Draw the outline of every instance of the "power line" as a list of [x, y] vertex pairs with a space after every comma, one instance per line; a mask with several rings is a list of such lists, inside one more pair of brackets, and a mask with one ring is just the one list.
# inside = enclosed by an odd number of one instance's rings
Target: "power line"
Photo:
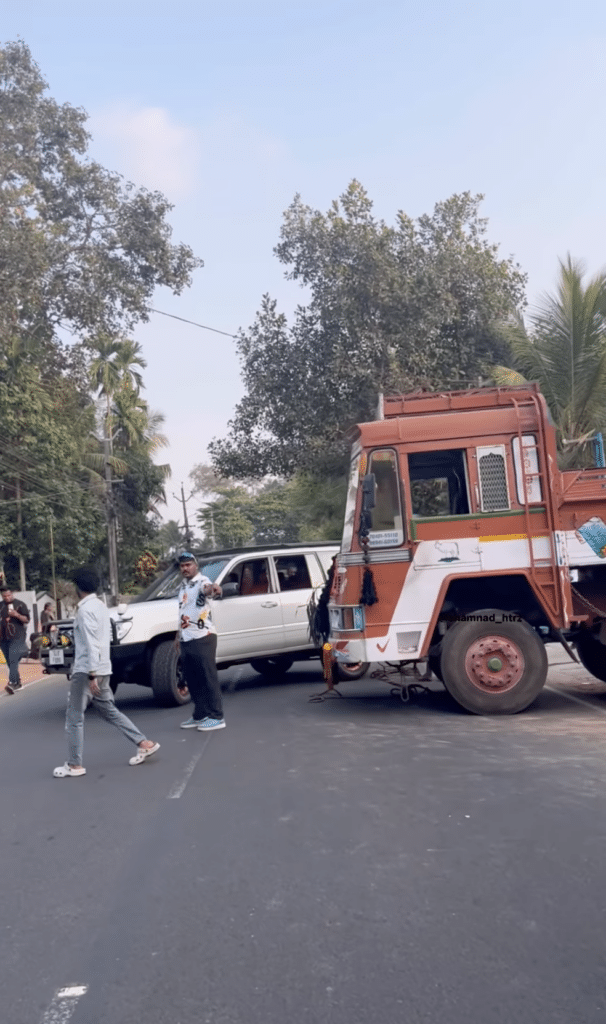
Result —
[[201, 328], [207, 330], [226, 336], [233, 338], [237, 337], [237, 335], [194, 322], [188, 319], [161, 311], [151, 307], [149, 311], [162, 315], [176, 319]]

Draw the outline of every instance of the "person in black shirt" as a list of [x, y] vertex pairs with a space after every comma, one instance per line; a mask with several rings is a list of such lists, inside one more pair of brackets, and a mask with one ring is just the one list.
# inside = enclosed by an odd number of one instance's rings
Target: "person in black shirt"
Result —
[[1, 599], [0, 606], [0, 646], [9, 670], [9, 681], [5, 689], [10, 695], [22, 688], [19, 672], [19, 660], [27, 654], [26, 632], [25, 627], [30, 618], [27, 606], [21, 601], [14, 598], [12, 590], [5, 585], [0, 588]]

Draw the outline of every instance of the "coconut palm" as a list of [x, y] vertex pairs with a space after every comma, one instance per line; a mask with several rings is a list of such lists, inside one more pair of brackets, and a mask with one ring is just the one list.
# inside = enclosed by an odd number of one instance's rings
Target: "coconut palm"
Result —
[[568, 256], [565, 261], [560, 260], [560, 274], [556, 294], [544, 294], [540, 304], [529, 317], [530, 329], [526, 329], [521, 316], [517, 316], [506, 331], [513, 356], [513, 367], [493, 367], [493, 378], [497, 385], [521, 384], [531, 380], [540, 384], [555, 423], [563, 468], [580, 467], [588, 463], [587, 441], [606, 427], [606, 272], [595, 275], [585, 287], [583, 281], [585, 270], [583, 263]]

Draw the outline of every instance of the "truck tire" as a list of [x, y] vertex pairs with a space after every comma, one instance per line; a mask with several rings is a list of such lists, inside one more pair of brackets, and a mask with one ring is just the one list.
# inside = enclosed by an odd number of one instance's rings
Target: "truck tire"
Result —
[[511, 614], [497, 609], [481, 609], [470, 614], [465, 621], [456, 622], [443, 637], [440, 664], [444, 685], [453, 698], [466, 710], [479, 715], [519, 713], [530, 705], [544, 686], [548, 665], [544, 644], [532, 627], [524, 620], [507, 621]]
[[349, 663], [336, 662], [336, 670], [338, 679], [344, 681], [362, 678], [368, 670], [370, 663], [365, 662]]
[[278, 679], [290, 669], [294, 662], [294, 658], [289, 655], [281, 655], [271, 658], [253, 659], [250, 663], [252, 668], [257, 672], [266, 678], [271, 680]]
[[587, 630], [582, 630], [577, 637], [575, 641], [575, 645], [581, 662], [586, 670], [596, 678], [603, 682], [606, 682], [606, 647], [595, 637]]
[[183, 705], [191, 700], [188, 689], [183, 693], [179, 690], [180, 679], [179, 666], [179, 656], [173, 640], [167, 640], [159, 643], [152, 655], [150, 674], [151, 686], [157, 703], [164, 707]]
[[439, 655], [430, 655], [428, 658], [428, 666], [431, 671], [436, 677], [439, 681], [443, 683], [443, 677], [441, 665], [441, 654]]

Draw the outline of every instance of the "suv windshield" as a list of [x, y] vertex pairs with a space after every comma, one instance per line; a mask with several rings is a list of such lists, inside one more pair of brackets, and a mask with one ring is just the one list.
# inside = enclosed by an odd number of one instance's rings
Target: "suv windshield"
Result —
[[[178, 568], [173, 567], [164, 573], [162, 577], [152, 583], [147, 589], [133, 599], [132, 603], [138, 603], [173, 598], [177, 596], [182, 577]], [[230, 558], [215, 558], [201, 559], [199, 565], [200, 572], [214, 582], [231, 559]]]

